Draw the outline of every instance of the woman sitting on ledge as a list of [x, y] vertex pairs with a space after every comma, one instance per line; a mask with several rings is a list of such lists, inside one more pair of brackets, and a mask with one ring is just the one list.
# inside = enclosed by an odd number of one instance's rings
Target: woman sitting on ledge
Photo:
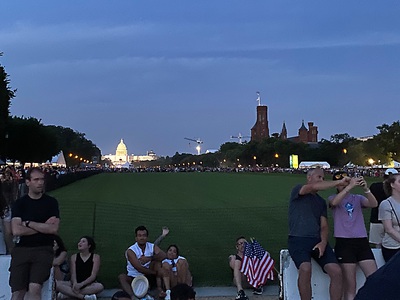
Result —
[[71, 256], [70, 270], [71, 274], [71, 281], [57, 281], [56, 291], [59, 292], [58, 299], [72, 298], [92, 300], [97, 300], [96, 294], [101, 292], [104, 288], [101, 283], [96, 282], [96, 278], [100, 268], [100, 256], [93, 253], [95, 249], [95, 242], [90, 236], [83, 236], [78, 243], [78, 247], [79, 253], [75, 254]]

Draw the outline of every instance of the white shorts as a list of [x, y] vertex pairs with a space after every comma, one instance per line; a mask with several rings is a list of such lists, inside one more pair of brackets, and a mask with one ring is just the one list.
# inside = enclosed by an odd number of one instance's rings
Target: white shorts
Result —
[[381, 244], [385, 233], [384, 231], [384, 227], [382, 223], [370, 223], [369, 240], [370, 243], [379, 245], [380, 244]]

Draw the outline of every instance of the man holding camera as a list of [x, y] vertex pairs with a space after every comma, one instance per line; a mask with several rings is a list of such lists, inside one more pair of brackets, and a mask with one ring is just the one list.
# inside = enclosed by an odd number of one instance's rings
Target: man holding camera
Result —
[[312, 295], [311, 286], [311, 256], [329, 276], [331, 281], [329, 291], [330, 295], [330, 299], [341, 299], [342, 293], [342, 285], [341, 270], [332, 249], [328, 243], [328, 233], [327, 206], [325, 200], [317, 192], [335, 187], [351, 179], [347, 177], [337, 181], [324, 181], [324, 171], [319, 168], [308, 170], [306, 184], [299, 184], [292, 189], [289, 206], [289, 230], [288, 247], [290, 255], [299, 271], [298, 280], [298, 287], [300, 296], [302, 300], [310, 300]]

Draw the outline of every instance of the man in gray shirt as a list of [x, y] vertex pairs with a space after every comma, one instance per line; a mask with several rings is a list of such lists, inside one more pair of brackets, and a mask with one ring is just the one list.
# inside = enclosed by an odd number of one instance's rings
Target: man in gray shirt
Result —
[[330, 295], [330, 299], [341, 299], [342, 293], [342, 278], [340, 266], [338, 264], [334, 253], [328, 243], [328, 235], [327, 206], [325, 200], [316, 192], [335, 187], [341, 184], [345, 184], [351, 179], [348, 177], [335, 181], [324, 181], [324, 170], [317, 168], [308, 171], [306, 184], [300, 184], [294, 187], [291, 193], [289, 208], [289, 231], [288, 246], [289, 252], [295, 264], [299, 271], [298, 280], [298, 287], [300, 296], [302, 300], [310, 300], [312, 295], [311, 286], [311, 257], [313, 257], [323, 270], [323, 271], [329, 275], [331, 281], [329, 291]]

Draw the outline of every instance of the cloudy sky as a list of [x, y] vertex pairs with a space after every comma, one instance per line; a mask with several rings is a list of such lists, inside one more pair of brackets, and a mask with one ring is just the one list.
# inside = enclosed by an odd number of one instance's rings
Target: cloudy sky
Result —
[[302, 120], [314, 122], [319, 128], [319, 139], [327, 138], [336, 133], [348, 133], [355, 137], [377, 134], [376, 126], [386, 123], [390, 124], [400, 119], [400, 5], [398, 1], [302, 1], [170, 0], [114, 0], [57, 1], [43, 0], [0, 1], [0, 52], [4, 53], [0, 61], [10, 76], [11, 86], [18, 89], [17, 96], [12, 102], [11, 113], [18, 116], [32, 116], [42, 120], [43, 125], [60, 125], [82, 132], [106, 154], [113, 152], [122, 137], [130, 152], [137, 155], [153, 149], [158, 155], [172, 155], [177, 151], [195, 153], [195, 144], [184, 139], [185, 137], [204, 140], [203, 150], [217, 149], [233, 135], [249, 135], [256, 118], [256, 91], [261, 92], [261, 104], [268, 105], [270, 132], [279, 132], [285, 120], [289, 136], [296, 136]]

